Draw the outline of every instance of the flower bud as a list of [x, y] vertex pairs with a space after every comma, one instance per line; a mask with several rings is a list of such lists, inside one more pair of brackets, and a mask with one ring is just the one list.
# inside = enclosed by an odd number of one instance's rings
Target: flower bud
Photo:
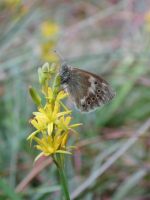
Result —
[[37, 106], [40, 106], [41, 104], [41, 98], [35, 89], [30, 86], [29, 88], [29, 92], [32, 99]]

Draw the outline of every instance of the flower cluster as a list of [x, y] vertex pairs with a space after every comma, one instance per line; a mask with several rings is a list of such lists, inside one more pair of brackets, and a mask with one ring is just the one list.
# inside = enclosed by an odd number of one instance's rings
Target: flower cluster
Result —
[[40, 47], [41, 45], [41, 56], [44, 61], [55, 62], [58, 60], [56, 54], [54, 52], [50, 52], [51, 50], [55, 48], [58, 38], [58, 35], [60, 30], [59, 26], [56, 23], [52, 22], [46, 21], [41, 24], [41, 29], [42, 41]]
[[48, 83], [49, 83], [49, 79], [55, 74], [53, 65], [51, 67], [47, 64], [46, 64], [41, 68], [39, 70], [39, 79], [42, 86], [42, 93], [44, 97], [44, 103], [40, 103], [42, 102], [41, 97], [34, 88], [30, 88], [30, 93], [33, 100], [37, 105], [38, 109], [38, 111], [37, 112], [33, 112], [34, 117], [29, 121], [36, 130], [32, 133], [29, 135], [28, 140], [37, 142], [36, 143], [36, 148], [41, 151], [37, 158], [38, 158], [43, 155], [47, 156], [52, 155], [58, 153], [64, 153], [71, 154], [69, 150], [73, 147], [71, 146], [67, 146], [69, 135], [70, 130], [80, 125], [81, 124], [71, 124], [71, 110], [70, 110], [63, 104], [62, 100], [67, 97], [67, 93], [62, 90], [60, 90], [60, 79], [59, 75], [56, 75], [53, 87], [50, 87]]

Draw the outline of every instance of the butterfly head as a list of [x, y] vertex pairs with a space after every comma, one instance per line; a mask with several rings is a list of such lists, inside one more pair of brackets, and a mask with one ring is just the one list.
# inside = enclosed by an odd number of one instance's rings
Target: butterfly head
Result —
[[60, 74], [61, 80], [61, 84], [65, 84], [66, 83], [67, 84], [69, 80], [71, 75], [70, 71], [70, 67], [65, 63], [64, 62], [61, 66], [59, 76]]

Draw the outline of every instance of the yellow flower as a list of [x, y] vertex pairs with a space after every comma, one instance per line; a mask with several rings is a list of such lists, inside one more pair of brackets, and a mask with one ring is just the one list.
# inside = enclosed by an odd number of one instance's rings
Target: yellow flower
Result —
[[33, 138], [36, 134], [40, 132], [43, 133], [46, 131], [48, 132], [48, 135], [51, 135], [53, 131], [54, 125], [56, 124], [57, 126], [59, 119], [59, 118], [63, 116], [71, 113], [71, 111], [70, 110], [64, 111], [61, 112], [60, 109], [60, 103], [59, 105], [60, 100], [66, 97], [67, 95], [64, 91], [60, 91], [57, 96], [55, 100], [54, 105], [51, 103], [53, 98], [53, 92], [51, 88], [49, 86], [48, 89], [48, 99], [51, 101], [45, 105], [43, 109], [43, 107], [41, 107], [37, 110], [40, 112], [33, 112], [34, 117], [35, 116], [30, 122], [37, 130], [30, 134], [31, 135], [27, 138], [29, 139], [33, 139]]
[[56, 41], [52, 40], [49, 41], [45, 42], [44, 41], [41, 45], [41, 55], [43, 60], [51, 62], [56, 62], [58, 61], [58, 57], [56, 55], [53, 51], [54, 50], [56, 45]]
[[60, 29], [59, 28], [59, 27], [56, 23], [52, 22], [51, 22], [46, 21], [42, 23], [41, 27], [41, 31], [43, 35], [43, 36], [48, 37], [54, 36], [54, 35], [58, 34]]
[[59, 129], [63, 131], [67, 131], [72, 129], [73, 128], [77, 127], [81, 125], [80, 123], [76, 124], [69, 125], [71, 120], [71, 117], [69, 116], [65, 117], [63, 116], [56, 122], [58, 129]]
[[51, 135], [53, 130], [54, 124], [55, 124], [57, 120], [59, 120], [60, 117], [70, 113], [72, 112], [70, 110], [61, 112], [59, 110], [60, 106], [58, 102], [55, 102], [54, 108], [52, 108], [52, 105], [48, 104], [46, 109], [45, 114], [48, 118], [49, 119], [48, 130], [48, 135]]
[[50, 104], [46, 104], [45, 108], [39, 108], [39, 112], [34, 112], [33, 114], [35, 115], [34, 119], [31, 120], [31, 124], [37, 129], [36, 133], [34, 130], [33, 134], [32, 132], [28, 138], [29, 139], [34, 139], [32, 138], [36, 135], [35, 134], [40, 132], [44, 133], [47, 129], [48, 135], [51, 135], [53, 131], [54, 126], [57, 121], [59, 121], [59, 119], [60, 117], [70, 113], [71, 112], [70, 110], [61, 112], [59, 110], [59, 103], [57, 102], [56, 101], [53, 109], [53, 106]]
[[45, 131], [48, 123], [48, 118], [46, 116], [39, 112], [39, 114], [37, 111], [36, 116], [35, 118], [31, 120], [31, 124], [40, 132], [41, 132]]
[[56, 62], [58, 61], [58, 57], [56, 55], [53, 51], [56, 45], [58, 37], [58, 32], [59, 34], [60, 29], [58, 25], [56, 23], [52, 22], [51, 22], [46, 21], [41, 24], [41, 32], [44, 40], [41, 44], [41, 56], [43, 60], [51, 62]]
[[[59, 92], [56, 97], [55, 101], [58, 103], [61, 102], [59, 101], [67, 97], [69, 95], [67, 93], [62, 90], [62, 91]], [[49, 101], [50, 103], [53, 102], [54, 95], [53, 91], [51, 87], [48, 87], [48, 96], [46, 97]]]
[[[54, 80], [53, 89], [50, 87], [48, 87], [48, 82], [50, 78], [49, 74], [45, 77], [46, 81], [42, 82], [42, 92], [45, 98], [45, 104], [46, 105], [42, 106], [42, 101], [41, 99], [40, 104], [35, 104], [39, 107], [37, 112], [33, 112], [34, 117], [31, 121], [31, 123], [36, 130], [32, 133], [29, 135], [28, 140], [32, 141], [33, 140], [37, 143], [36, 148], [41, 151], [41, 152], [36, 159], [37, 159], [42, 155], [48, 156], [57, 153], [70, 153], [68, 150], [75, 147], [70, 146], [66, 146], [68, 140], [69, 132], [70, 130], [75, 131], [72, 129], [82, 124], [71, 124], [71, 110], [68, 109], [61, 101], [68, 95], [67, 93], [63, 91], [59, 91], [60, 89], [60, 78], [57, 74]], [[46, 73], [50, 73], [50, 71], [46, 69]], [[33, 93], [31, 96], [33, 97]], [[38, 97], [42, 99], [40, 96]]]
[[65, 134], [52, 136], [46, 135], [41, 138], [35, 137], [34, 138], [34, 139], [36, 142], [37, 143], [36, 148], [41, 151], [42, 151], [42, 155], [41, 153], [40, 156], [43, 155], [47, 156], [57, 153], [63, 153], [72, 154], [68, 151], [66, 150], [70, 147], [66, 147], [66, 145], [68, 138], [68, 133], [63, 133]]

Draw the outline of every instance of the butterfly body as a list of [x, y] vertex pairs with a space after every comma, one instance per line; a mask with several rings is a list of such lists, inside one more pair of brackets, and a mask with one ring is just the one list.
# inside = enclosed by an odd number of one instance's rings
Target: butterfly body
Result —
[[101, 77], [95, 74], [76, 68], [69, 66], [65, 63], [63, 63], [60, 70], [61, 83], [63, 86], [67, 91], [71, 97], [71, 98], [79, 110], [84, 112], [88, 112], [110, 101], [115, 95], [115, 93], [107, 82]]

